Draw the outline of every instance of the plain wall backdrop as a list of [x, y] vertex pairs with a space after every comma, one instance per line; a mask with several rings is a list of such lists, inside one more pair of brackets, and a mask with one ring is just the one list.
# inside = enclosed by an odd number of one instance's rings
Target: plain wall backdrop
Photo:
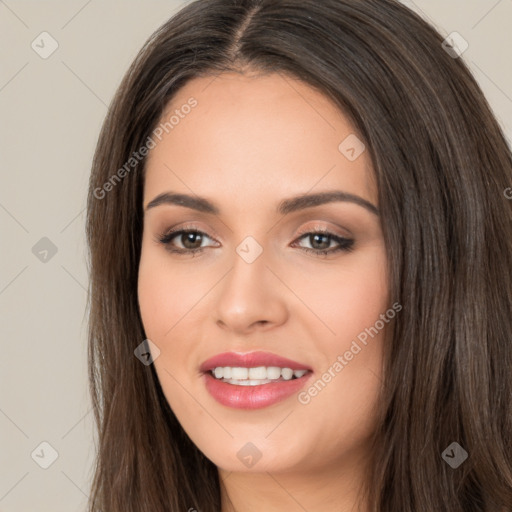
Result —
[[[86, 299], [88, 282], [84, 225], [87, 186], [93, 152], [107, 108], [119, 82], [145, 40], [173, 14], [188, 2], [173, 0], [120, 1], [108, 0], [28, 1], [0, 0], [0, 163], [3, 183], [0, 192], [1, 259], [0, 272], [1, 344], [0, 367], [0, 512], [72, 512], [85, 510], [94, 454], [94, 428], [87, 383]], [[434, 24], [444, 36], [457, 31], [469, 45], [462, 58], [469, 64], [510, 140], [512, 129], [512, 70], [510, 52], [512, 45], [512, 0], [409, 0], [403, 2]]]

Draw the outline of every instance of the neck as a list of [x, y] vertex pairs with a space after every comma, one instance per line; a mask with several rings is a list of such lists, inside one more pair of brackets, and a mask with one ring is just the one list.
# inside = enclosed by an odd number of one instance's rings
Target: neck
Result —
[[368, 473], [362, 463], [355, 465], [353, 461], [347, 463], [295, 472], [231, 472], [220, 469], [222, 512], [278, 512], [285, 510], [292, 512], [355, 512], [365, 512], [369, 510], [366, 501], [362, 496], [361, 489], [365, 477]]

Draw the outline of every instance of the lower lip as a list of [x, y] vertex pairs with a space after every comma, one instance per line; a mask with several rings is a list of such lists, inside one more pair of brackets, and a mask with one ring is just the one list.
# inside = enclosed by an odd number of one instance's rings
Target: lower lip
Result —
[[234, 408], [241, 409], [256, 409], [263, 408], [284, 400], [294, 394], [298, 393], [312, 374], [311, 371], [299, 378], [252, 386], [240, 386], [227, 383], [215, 378], [209, 372], [204, 374], [206, 388], [213, 398], [223, 405]]

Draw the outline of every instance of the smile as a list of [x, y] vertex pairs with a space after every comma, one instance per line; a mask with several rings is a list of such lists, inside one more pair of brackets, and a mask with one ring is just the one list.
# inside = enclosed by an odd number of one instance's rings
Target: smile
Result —
[[312, 375], [312, 370], [306, 365], [267, 352], [255, 352], [243, 354], [231, 352], [218, 355], [204, 362], [199, 369], [203, 372], [204, 383], [207, 390], [216, 401], [227, 407], [243, 409], [256, 409], [266, 407], [282, 401], [301, 390]]
[[284, 368], [272, 366], [269, 367], [261, 366], [259, 367], [246, 368], [244, 367], [217, 367], [211, 371], [212, 376], [217, 379], [235, 385], [239, 385], [252, 386], [271, 383], [277, 381], [286, 381], [302, 377], [309, 371], [307, 370], [293, 370], [290, 368]]

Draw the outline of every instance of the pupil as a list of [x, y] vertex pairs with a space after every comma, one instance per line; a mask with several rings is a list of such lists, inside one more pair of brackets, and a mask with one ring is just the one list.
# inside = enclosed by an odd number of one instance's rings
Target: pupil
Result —
[[[197, 248], [201, 246], [201, 235], [198, 233], [187, 233], [182, 236], [185, 236], [184, 246], [189, 249], [192, 249]], [[199, 245], [198, 246], [194, 246], [194, 237], [198, 237], [199, 241]], [[192, 247], [188, 246], [188, 242], [192, 242]]]
[[[318, 238], [322, 238], [327, 239], [328, 237], [327, 235], [317, 234], [313, 235], [313, 237], [314, 241], [316, 242]], [[324, 246], [321, 247], [317, 247], [320, 249], [326, 249], [329, 247], [329, 243], [327, 240], [326, 244], [324, 241], [324, 244], [319, 244]], [[311, 244], [314, 246], [314, 243]]]

